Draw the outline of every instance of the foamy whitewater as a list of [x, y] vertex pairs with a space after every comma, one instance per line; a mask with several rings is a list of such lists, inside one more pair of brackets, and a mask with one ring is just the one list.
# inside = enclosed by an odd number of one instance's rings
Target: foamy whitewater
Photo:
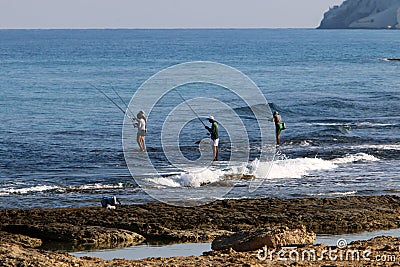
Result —
[[[386, 58], [400, 58], [397, 31], [285, 29], [210, 29], [183, 30], [0, 30], [0, 190], [0, 208], [64, 207], [99, 206], [102, 197], [117, 196], [124, 205], [157, 201], [145, 192], [151, 190], [162, 196], [165, 201], [178, 201], [181, 195], [194, 201], [233, 198], [259, 198], [336, 197], [350, 195], [367, 195], [400, 194], [400, 87], [399, 62], [380, 60]], [[112, 89], [116, 90], [127, 103], [142, 83], [159, 71], [179, 63], [201, 60], [219, 62], [238, 69], [254, 81], [266, 99], [271, 110], [279, 112], [288, 128], [282, 132], [282, 141], [272, 165], [259, 160], [262, 147], [256, 121], [252, 112], [238, 96], [218, 86], [209, 84], [193, 84], [179, 87], [186, 100], [202, 97], [212, 97], [222, 102], [220, 111], [212, 114], [220, 124], [220, 161], [207, 167], [193, 166], [185, 171], [175, 168], [167, 159], [160, 141], [160, 130], [167, 117], [162, 108], [184, 105], [182, 99], [172, 92], [161, 97], [148, 121], [146, 141], [148, 157], [162, 176], [151, 175], [139, 162], [144, 155], [136, 151], [136, 129], [132, 129], [133, 162], [125, 162], [122, 144], [122, 124], [125, 116], [90, 84], [99, 87], [119, 104], [123, 105]], [[188, 160], [197, 160], [202, 152], [210, 151], [209, 138], [203, 125], [195, 118], [180, 129], [176, 147]], [[231, 140], [223, 126], [227, 122], [222, 119], [227, 107], [241, 119], [246, 130], [250, 148], [230, 147]], [[262, 110], [268, 107], [263, 103], [255, 103], [252, 110]], [[248, 153], [250, 159], [238, 157], [231, 163], [232, 156]], [[146, 184], [139, 187], [136, 182], [143, 178]], [[133, 112], [149, 108], [134, 106]]]
[[[209, 184], [216, 183], [220, 181], [228, 181], [232, 178], [239, 177], [242, 175], [250, 175], [252, 179], [293, 179], [300, 178], [311, 175], [315, 172], [322, 171], [329, 171], [338, 168], [343, 164], [350, 164], [358, 162], [372, 162], [379, 161], [377, 157], [363, 153], [358, 153], [353, 155], [346, 155], [345, 157], [328, 160], [317, 158], [299, 158], [293, 159], [275, 160], [272, 165], [266, 162], [260, 162], [257, 158], [248, 164], [231, 167], [227, 170], [218, 170], [204, 169], [194, 170], [188, 173], [183, 173], [177, 176], [148, 179], [146, 180], [157, 185], [171, 187], [198, 187]], [[238, 181], [234, 179], [230, 181], [234, 183]]]

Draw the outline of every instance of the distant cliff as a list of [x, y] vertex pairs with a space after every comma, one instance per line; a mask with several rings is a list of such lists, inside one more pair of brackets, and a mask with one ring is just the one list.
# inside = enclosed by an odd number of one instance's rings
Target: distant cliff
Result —
[[386, 28], [400, 29], [400, 0], [346, 0], [339, 6], [335, 6], [325, 13], [323, 19], [320, 24], [319, 29], [388, 29]]

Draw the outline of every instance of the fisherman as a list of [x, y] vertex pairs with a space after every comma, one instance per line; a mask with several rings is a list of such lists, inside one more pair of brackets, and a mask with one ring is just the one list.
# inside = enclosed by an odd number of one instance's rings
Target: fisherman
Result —
[[212, 124], [211, 127], [205, 126], [206, 129], [210, 132], [212, 141], [214, 161], [218, 161], [218, 147], [219, 143], [218, 130], [218, 122], [216, 121], [215, 120], [213, 116], [208, 117], [208, 121]]
[[134, 119], [138, 122], [134, 126], [138, 128], [137, 137], [137, 142], [141, 151], [145, 151], [145, 136], [147, 132], [147, 128], [146, 127], [147, 121], [145, 116], [145, 112], [142, 110], [137, 114], [137, 118]]
[[285, 129], [285, 125], [282, 121], [281, 117], [277, 111], [276, 110], [273, 114], [273, 118], [270, 120], [275, 123], [276, 135], [276, 141], [278, 147], [280, 144], [280, 137], [281, 131]]
[[107, 197], [109, 198], [103, 197], [103, 199], [101, 201], [102, 207], [109, 209], [116, 209], [117, 204], [120, 205], [121, 205], [121, 203], [117, 197], [115, 196], [111, 197]]
[[[101, 93], [120, 110], [126, 116], [130, 119], [131, 119], [134, 126], [138, 128], [137, 137], [137, 142], [141, 151], [145, 151], [145, 141], [144, 136], [145, 136], [147, 132], [147, 128], [146, 127], [147, 121], [145, 116], [145, 112], [142, 110], [138, 113], [136, 117], [132, 116], [132, 117], [127, 114], [125, 110], [121, 107], [111, 98], [101, 90], [93, 85], [92, 86]], [[133, 115], [132, 111], [129, 108], [129, 107], [116, 90], [113, 89], [120, 99], [131, 113]]]

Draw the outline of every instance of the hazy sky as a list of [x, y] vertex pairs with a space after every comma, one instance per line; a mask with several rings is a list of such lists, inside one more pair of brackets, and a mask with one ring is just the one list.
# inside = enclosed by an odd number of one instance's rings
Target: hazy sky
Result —
[[200, 0], [72, 0], [0, 0], [0, 28], [130, 28], [224, 28], [228, 27], [235, 28], [251, 27], [274, 28], [312, 28], [318, 26], [324, 12], [334, 5], [340, 4], [344, 0]]

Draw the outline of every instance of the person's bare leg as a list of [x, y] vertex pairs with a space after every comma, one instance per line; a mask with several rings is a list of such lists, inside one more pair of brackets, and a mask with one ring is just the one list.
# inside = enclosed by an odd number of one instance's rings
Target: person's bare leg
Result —
[[145, 144], [145, 140], [144, 136], [141, 137], [142, 147], [143, 152], [146, 148]]
[[137, 143], [140, 149], [141, 149], [141, 146], [140, 135], [137, 135]]
[[218, 146], [213, 146], [213, 153], [214, 159], [212, 160], [217, 161], [218, 161]]
[[143, 152], [145, 150], [144, 137], [142, 136], [140, 136], [140, 147]]
[[277, 134], [276, 138], [277, 140], [277, 145], [280, 145], [280, 134]]

